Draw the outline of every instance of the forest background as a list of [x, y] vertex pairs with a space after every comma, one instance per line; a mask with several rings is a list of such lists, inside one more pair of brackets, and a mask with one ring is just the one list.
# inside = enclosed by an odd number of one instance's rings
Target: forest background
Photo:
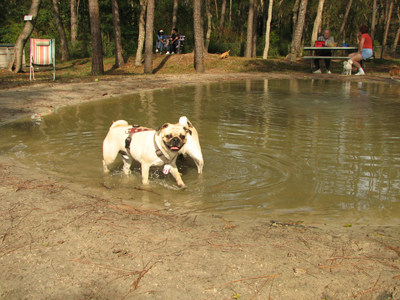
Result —
[[[297, 0], [141, 0], [4, 0], [0, 2], [0, 43], [14, 44], [25, 27], [24, 16], [29, 14], [35, 2], [39, 2], [40, 10], [34, 20], [34, 26], [30, 38], [56, 38], [57, 59], [64, 60], [95, 56], [93, 29], [93, 19], [90, 14], [94, 7], [98, 12], [97, 24], [101, 33], [101, 54], [107, 57], [111, 57], [119, 53], [123, 58], [119, 66], [129, 57], [136, 54], [138, 64], [142, 63], [145, 23], [150, 17], [154, 22], [150, 29], [152, 33], [151, 42], [145, 40], [154, 51], [156, 34], [161, 28], [169, 35], [173, 27], [178, 27], [180, 35], [185, 35], [184, 53], [191, 53], [195, 47], [195, 36], [202, 35], [200, 40], [204, 45], [204, 52], [219, 53], [229, 50], [231, 55], [251, 57], [260, 56], [287, 56], [293, 60], [301, 54], [301, 45], [311, 45], [324, 29], [328, 28], [338, 44], [356, 45], [358, 28], [362, 25], [367, 25], [374, 40], [375, 56], [393, 56], [398, 43], [400, 30], [400, 0], [362, 0], [352, 1]], [[200, 20], [201, 31], [196, 31], [196, 4]], [[25, 45], [25, 53], [29, 53], [29, 41]], [[64, 33], [63, 38], [60, 30], [61, 26]], [[118, 42], [123, 49], [118, 50]], [[115, 38], [119, 35], [119, 41]]]

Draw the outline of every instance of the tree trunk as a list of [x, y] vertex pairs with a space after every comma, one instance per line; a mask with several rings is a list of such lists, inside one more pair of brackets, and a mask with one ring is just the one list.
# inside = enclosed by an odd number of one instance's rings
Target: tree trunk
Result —
[[254, 1], [257, 1], [255, 0], [250, 0], [248, 17], [247, 28], [247, 33], [246, 50], [245, 57], [250, 58], [251, 58], [252, 54], [253, 37], [253, 33], [254, 13]]
[[112, 11], [113, 19], [114, 34], [115, 44], [115, 67], [119, 68], [123, 66], [124, 64], [123, 52], [121, 35], [120, 20], [119, 13], [119, 9], [117, 0], [111, 0]]
[[71, 30], [71, 43], [73, 43], [73, 44], [77, 41], [78, 31], [78, 16], [79, 0], [70, 0], [70, 10], [71, 18], [70, 16]]
[[173, 5], [173, 12], [172, 25], [172, 29], [177, 27], [177, 23], [178, 7], [178, 0], [174, 0]]
[[67, 37], [66, 36], [64, 27], [60, 16], [58, 0], [52, 0], [52, 7], [51, 7], [53, 14], [58, 33], [60, 38], [61, 56], [61, 61], [65, 61], [69, 60], [69, 53]]
[[148, 0], [147, 11], [146, 19], [145, 48], [145, 54], [144, 73], [147, 74], [152, 74], [153, 68], [153, 38], [154, 20], [155, 0]]
[[206, 5], [207, 23], [207, 28], [205, 45], [204, 50], [206, 52], [208, 52], [208, 48], [209, 48], [211, 34], [212, 28], [212, 16], [210, 8], [210, 0], [204, 0], [206, 1]]
[[371, 35], [372, 43], [374, 40], [375, 33], [376, 19], [377, 4], [377, 0], [373, 0], [373, 9], [372, 13], [371, 30]]
[[285, 58], [288, 60], [292, 62], [296, 61], [297, 54], [298, 54], [301, 42], [303, 30], [307, 8], [308, 0], [301, 0], [300, 6], [299, 9], [299, 13], [295, 32], [293, 36], [291, 48], [291, 53]]
[[219, 15], [218, 10], [217, 0], [215, 0], [215, 4], [216, 14], [217, 19], [219, 19]]
[[391, 18], [393, 7], [393, 0], [391, 0], [390, 4], [389, 11], [386, 17], [386, 22], [385, 31], [383, 37], [382, 48], [381, 55], [381, 59], [383, 58], [384, 50], [386, 46], [389, 29]]
[[232, 19], [232, 0], [230, 0], [230, 15], [229, 20], [231, 23]]
[[203, 25], [202, 4], [202, 0], [194, 0], [193, 6], [194, 26], [195, 43], [194, 56], [194, 62], [197, 73], [204, 73], [204, 35], [203, 28], [202, 23]]
[[319, 0], [319, 6], [318, 4], [317, 14], [314, 22], [314, 26], [311, 39], [311, 46], [314, 46], [316, 41], [318, 37], [318, 32], [321, 25], [322, 19], [322, 14], [325, 0]]
[[292, 34], [294, 34], [296, 29], [298, 17], [298, 13], [299, 9], [300, 0], [296, 0], [296, 1], [293, 8], [292, 15], [293, 13], [292, 20], [293, 24], [291, 25], [293, 25]]
[[254, 6], [253, 25], [253, 38], [252, 53], [252, 57], [256, 57], [258, 55], [256, 54], [257, 48], [257, 36], [258, 18], [258, 0], [254, 0]]
[[350, 10], [352, 5], [353, 0], [349, 0], [345, 15], [344, 16], [342, 24], [337, 38], [337, 41], [339, 44], [342, 37], [347, 20], [349, 13]]
[[267, 59], [268, 55], [270, 40], [270, 33], [272, 16], [273, 0], [269, 0], [268, 17], [267, 23], [266, 26], [266, 37], [265, 46], [264, 50], [263, 59]]
[[140, 5], [139, 26], [139, 32], [137, 49], [136, 54], [135, 65], [137, 66], [141, 66], [142, 62], [142, 55], [144, 46], [145, 34], [145, 17], [147, 4], [147, 0], [140, 0]]
[[222, 0], [221, 14], [219, 28], [219, 36], [218, 40], [221, 40], [222, 35], [223, 37], [224, 21], [226, 10], [226, 0]]
[[396, 55], [396, 50], [398, 43], [400, 35], [400, 18], [399, 5], [397, 8], [397, 14], [399, 26], [394, 42], [393, 46], [394, 50], [394, 59]]
[[101, 30], [100, 23], [99, 8], [98, 0], [88, 0], [89, 6], [90, 26], [91, 30], [92, 48], [92, 69], [91, 73], [93, 77], [94, 76], [103, 75], [104, 73], [103, 56], [102, 51], [102, 43]]
[[14, 46], [14, 57], [8, 65], [7, 69], [11, 71], [13, 70], [17, 73], [21, 71], [22, 67], [22, 60], [23, 50], [34, 28], [38, 15], [40, 7], [42, 0], [33, 0], [28, 14], [32, 16], [32, 21], [27, 21], [22, 31], [18, 37], [16, 42]]

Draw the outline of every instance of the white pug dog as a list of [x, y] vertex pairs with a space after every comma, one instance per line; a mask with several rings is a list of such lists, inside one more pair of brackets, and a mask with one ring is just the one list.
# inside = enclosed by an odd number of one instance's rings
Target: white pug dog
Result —
[[352, 69], [352, 63], [354, 63], [350, 60], [346, 60], [348, 61], [344, 61], [343, 66], [344, 64], [343, 69], [343, 74], [346, 75], [351, 75]]
[[149, 170], [151, 166], [160, 166], [164, 165], [163, 173], [167, 175], [170, 171], [180, 187], [186, 187], [177, 168], [176, 161], [179, 152], [187, 142], [187, 138], [192, 134], [191, 130], [179, 123], [175, 124], [166, 123], [155, 130], [150, 129], [143, 127], [129, 125], [126, 121], [120, 120], [113, 123], [103, 143], [103, 168], [104, 172], [109, 172], [109, 167], [116, 159], [120, 153], [124, 163], [123, 170], [125, 174], [130, 174], [130, 167], [134, 159], [141, 164], [142, 183], [145, 185], [149, 184]]
[[199, 175], [201, 173], [202, 173], [204, 162], [200, 145], [198, 133], [196, 129], [188, 119], [187, 117], [183, 116], [179, 119], [179, 123], [181, 124], [190, 130], [192, 134], [187, 136], [187, 141], [184, 146], [180, 149], [179, 154], [181, 154], [186, 157], [188, 155], [193, 159], [197, 166]]

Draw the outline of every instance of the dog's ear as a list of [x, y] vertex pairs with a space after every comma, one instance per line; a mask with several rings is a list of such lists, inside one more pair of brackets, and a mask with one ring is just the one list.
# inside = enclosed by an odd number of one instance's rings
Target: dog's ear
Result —
[[184, 127], [184, 130], [191, 135], [192, 135], [192, 131], [186, 127]]
[[167, 128], [169, 125], [169, 123], [167, 123], [163, 124], [163, 125], [156, 128], [156, 132], [158, 133], [163, 129]]

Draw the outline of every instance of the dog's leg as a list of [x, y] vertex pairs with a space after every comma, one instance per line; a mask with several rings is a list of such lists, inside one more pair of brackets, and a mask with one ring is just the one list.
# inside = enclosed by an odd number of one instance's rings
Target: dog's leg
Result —
[[202, 159], [198, 159], [193, 157], [194, 160], [197, 166], [198, 170], [198, 174], [201, 174], [204, 166], [204, 161]]
[[149, 173], [150, 165], [146, 164], [147, 163], [142, 162], [141, 167], [142, 183], [144, 185], [148, 185], [149, 183]]
[[170, 172], [177, 182], [178, 186], [181, 187], [186, 187], [182, 179], [178, 169], [176, 165], [176, 159], [170, 163], [171, 167]]
[[126, 158], [122, 155], [121, 156], [121, 157], [123, 161], [123, 170], [124, 174], [129, 175], [131, 174], [131, 172], [130, 168], [132, 163], [132, 159], [130, 157]]
[[105, 160], [102, 161], [103, 165], [103, 172], [108, 173], [110, 171], [105, 161]]

